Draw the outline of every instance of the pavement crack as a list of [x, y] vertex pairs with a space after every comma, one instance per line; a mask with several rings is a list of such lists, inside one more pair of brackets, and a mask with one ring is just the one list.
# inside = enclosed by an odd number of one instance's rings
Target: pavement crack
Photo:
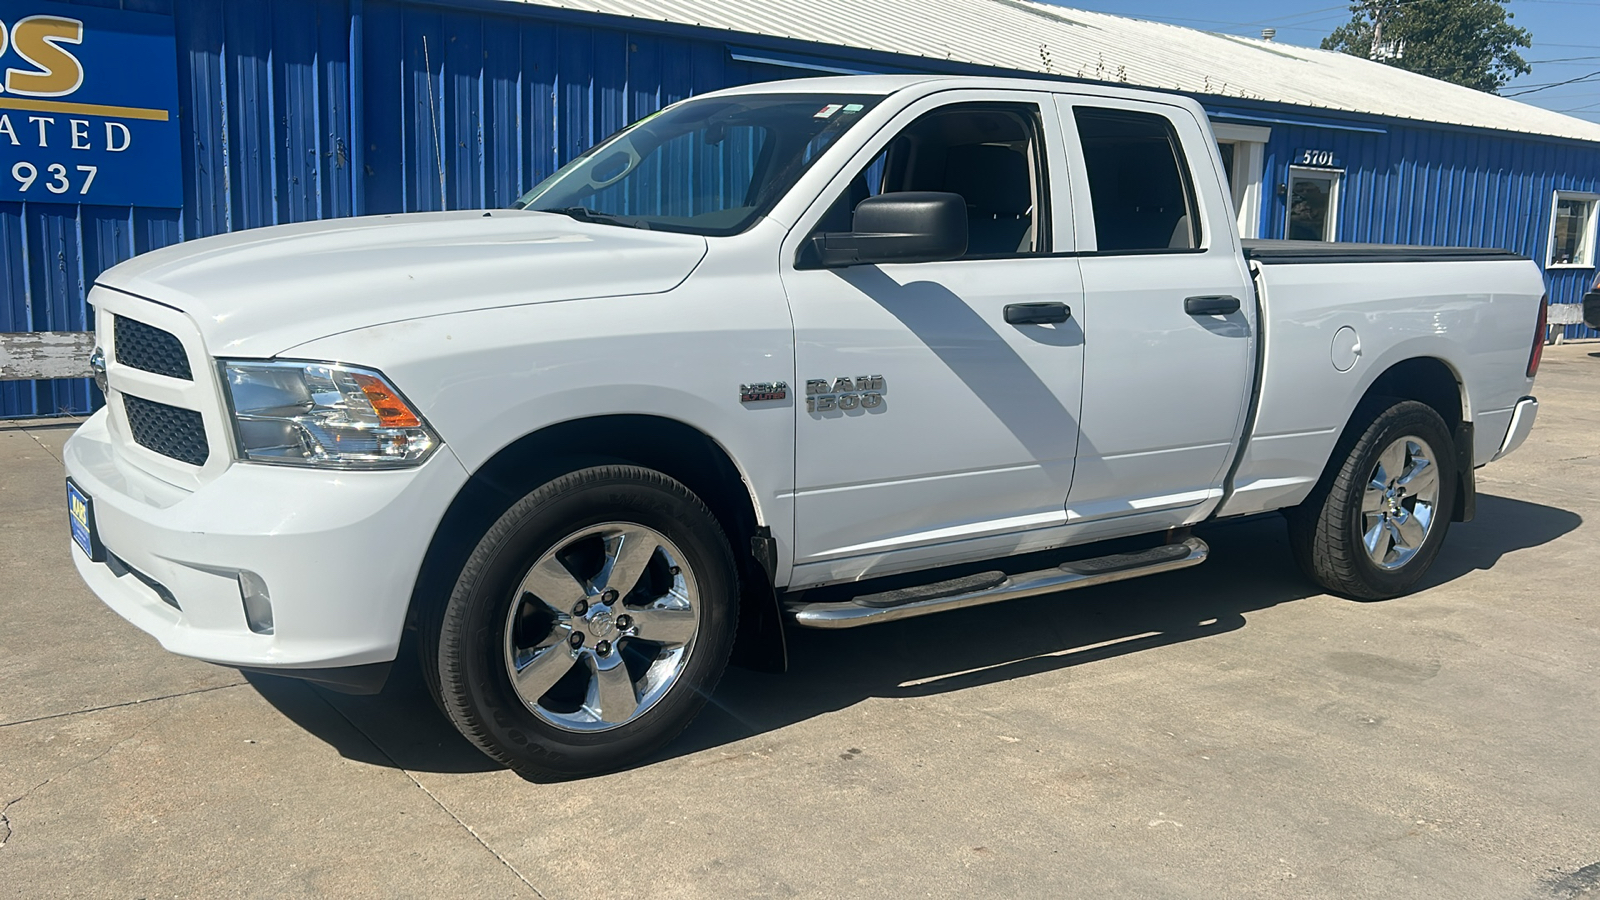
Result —
[[35, 435], [30, 429], [23, 429], [23, 433], [25, 434], [37, 444], [49, 455], [59, 463], [64, 463], [62, 457], [55, 452]]
[[534, 895], [544, 900], [548, 900], [544, 894], [506, 858], [492, 847], [468, 824], [457, 815], [411, 773], [403, 768], [399, 768], [411, 781], [485, 849], [532, 891]]
[[11, 808], [48, 785], [98, 761], [130, 741], [134, 740], [167, 717], [168, 713], [145, 723], [123, 738], [114, 742], [90, 758], [74, 764], [64, 770], [46, 778], [0, 806], [0, 849], [4, 848], [14, 834], [14, 829], [7, 814]]
[[403, 767], [371, 736], [341, 710], [318, 691], [312, 691], [323, 703], [359, 734], [395, 769], [403, 774], [436, 805], [474, 839], [481, 847], [492, 855], [536, 896], [542, 900], [549, 900], [512, 862], [492, 847], [470, 826], [415, 777], [413, 773]]
[[232, 683], [153, 697], [139, 699], [66, 712], [57, 713], [0, 723], [0, 728], [27, 724], [107, 710], [139, 705], [238, 687], [248, 683], [241, 681]]

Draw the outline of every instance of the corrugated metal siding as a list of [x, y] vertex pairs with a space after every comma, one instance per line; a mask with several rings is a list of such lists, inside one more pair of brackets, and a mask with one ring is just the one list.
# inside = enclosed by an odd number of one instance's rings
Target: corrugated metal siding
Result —
[[[1555, 191], [1600, 192], [1600, 148], [1580, 144], [1492, 138], [1418, 127], [1390, 126], [1385, 134], [1275, 123], [1266, 150], [1262, 197], [1262, 237], [1282, 238], [1286, 233], [1287, 199], [1278, 190], [1286, 182], [1291, 158], [1301, 149], [1331, 150], [1345, 168], [1338, 213], [1337, 237], [1340, 241], [1499, 248], [1511, 250], [1545, 263]], [[1546, 269], [1550, 303], [1580, 303], [1595, 278], [1595, 267]], [[1581, 324], [1566, 326], [1567, 338], [1598, 337], [1600, 333]]]
[[[0, 331], [87, 330], [91, 325], [84, 297], [98, 274], [123, 259], [182, 240], [252, 227], [340, 216], [505, 205], [589, 145], [642, 115], [688, 95], [792, 73], [734, 61], [721, 40], [705, 41], [557, 23], [509, 6], [505, 15], [380, 0], [68, 0], [176, 14], [185, 185], [182, 211], [0, 202]], [[0, 418], [87, 412], [99, 400], [87, 379], [0, 383]]]
[[[665, 103], [724, 86], [805, 74], [800, 70], [736, 61], [727, 47], [752, 43], [750, 36], [604, 18], [521, 4], [444, 5], [398, 0], [75, 0], [79, 3], [175, 12], [185, 188], [183, 210], [0, 203], [0, 331], [88, 329], [84, 295], [100, 272], [127, 257], [185, 239], [249, 227], [346, 215], [505, 205], [593, 142]], [[1538, 258], [1543, 251], [1552, 190], [1600, 188], [1600, 147], [1513, 139], [1479, 133], [1391, 128], [1388, 135], [1274, 125], [1267, 179], [1280, 178], [1288, 155], [1302, 146], [1334, 149], [1350, 168], [1341, 213], [1341, 239], [1505, 246]], [[86, 411], [99, 400], [85, 379], [0, 383], [0, 418]], [[872, 57], [826, 45], [788, 43], [794, 53], [845, 60], [848, 68], [965, 71], [971, 68], [929, 59]], [[1556, 270], [1551, 279], [1553, 301], [1576, 302], [1592, 270]], [[1283, 210], [1272, 181], [1264, 195], [1264, 222], [1282, 228]], [[1594, 334], [1576, 325], [1568, 335]]]

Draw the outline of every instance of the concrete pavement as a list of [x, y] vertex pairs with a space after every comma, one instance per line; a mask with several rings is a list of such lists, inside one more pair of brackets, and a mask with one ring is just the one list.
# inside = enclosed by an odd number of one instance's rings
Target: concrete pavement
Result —
[[622, 773], [566, 784], [534, 785], [493, 767], [440, 717], [408, 668], [379, 697], [352, 697], [173, 657], [101, 605], [79, 582], [70, 564], [59, 456], [67, 426], [0, 424], [0, 897], [149, 897], [1105, 897], [1572, 898], [1600, 892], [1600, 619], [1594, 573], [1600, 542], [1600, 344], [1548, 347], [1538, 386], [1542, 420], [1521, 452], [1480, 472], [1479, 519], [1454, 528], [1424, 591], [1386, 603], [1357, 603], [1319, 594], [1292, 566], [1281, 522], [1271, 518], [1207, 528], [1213, 559], [1195, 570], [854, 632], [792, 634], [793, 671], [781, 677], [731, 670], [704, 716], [657, 760]]

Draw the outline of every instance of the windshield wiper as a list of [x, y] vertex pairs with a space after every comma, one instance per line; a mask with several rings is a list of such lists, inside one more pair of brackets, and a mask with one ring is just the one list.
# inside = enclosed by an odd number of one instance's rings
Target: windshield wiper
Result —
[[565, 215], [578, 221], [638, 228], [649, 230], [649, 224], [636, 218], [607, 213], [580, 206], [534, 209], [532, 211]]

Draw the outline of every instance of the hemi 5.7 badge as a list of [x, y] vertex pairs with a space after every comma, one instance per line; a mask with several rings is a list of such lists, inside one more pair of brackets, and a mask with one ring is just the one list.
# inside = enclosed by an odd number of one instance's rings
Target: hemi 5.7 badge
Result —
[[788, 384], [783, 381], [775, 382], [760, 382], [740, 385], [740, 402], [745, 403], [780, 400], [786, 399], [788, 395]]

